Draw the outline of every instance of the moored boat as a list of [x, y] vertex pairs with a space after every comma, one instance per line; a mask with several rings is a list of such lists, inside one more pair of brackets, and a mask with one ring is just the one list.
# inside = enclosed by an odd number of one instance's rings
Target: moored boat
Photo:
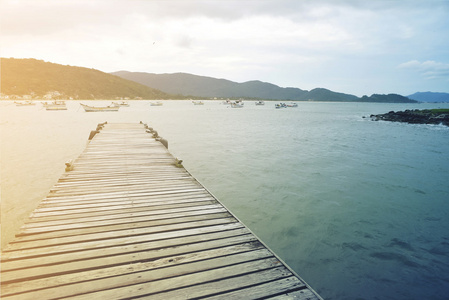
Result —
[[103, 112], [118, 111], [120, 107], [121, 106], [110, 106], [112, 105], [100, 107], [95, 106], [91, 106], [80, 103], [80, 104], [84, 109], [87, 112]]
[[256, 100], [255, 105], [265, 105], [265, 102], [263, 101], [257, 101]]
[[13, 102], [17, 105], [15, 106], [28, 106], [35, 105], [36, 103], [30, 100], [25, 100], [27, 101], [19, 102], [15, 101]]
[[150, 105], [153, 106], [161, 106], [164, 104], [162, 102], [158, 101], [156, 102], [150, 102]]
[[288, 106], [284, 103], [278, 103], [280, 104], [275, 104], [275, 108], [277, 109], [281, 108], [285, 108]]
[[50, 103], [44, 102], [42, 104], [46, 109], [47, 110], [67, 110], [67, 107], [65, 101], [59, 100], [54, 100], [54, 101]]
[[298, 104], [296, 103], [290, 103], [292, 104], [287, 104], [287, 107], [298, 107]]
[[202, 101], [193, 101], [191, 102], [195, 105], [204, 105], [204, 102]]
[[239, 102], [233, 102], [232, 104], [231, 102], [231, 107], [234, 108], [242, 108], [244, 107], [243, 103]]
[[115, 106], [128, 107], [130, 106], [128, 102], [124, 101], [120, 101], [122, 102], [112, 102], [112, 105]]

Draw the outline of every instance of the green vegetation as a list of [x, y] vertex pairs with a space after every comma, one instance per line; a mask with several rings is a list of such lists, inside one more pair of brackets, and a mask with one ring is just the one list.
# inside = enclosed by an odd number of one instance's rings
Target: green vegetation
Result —
[[80, 67], [67, 66], [41, 61], [43, 60], [27, 59], [1, 58], [1, 93], [7, 95], [16, 95], [21, 98], [24, 95], [29, 95], [35, 99], [40, 99], [50, 92], [54, 98], [65, 99], [113, 99], [118, 98], [141, 99], [168, 99], [172, 96], [158, 90], [106, 73], [97, 70]]
[[449, 109], [430, 109], [429, 111], [434, 114], [449, 114]]

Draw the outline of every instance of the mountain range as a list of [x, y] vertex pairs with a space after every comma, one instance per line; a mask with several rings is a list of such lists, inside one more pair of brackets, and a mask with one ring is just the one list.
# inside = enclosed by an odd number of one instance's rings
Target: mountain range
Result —
[[220, 79], [183, 73], [165, 74], [159, 74], [138, 72], [118, 71], [111, 74], [130, 80], [134, 81], [153, 88], [158, 89], [170, 94], [195, 96], [205, 98], [237, 98], [275, 100], [314, 101], [355, 102], [391, 102], [412, 103], [416, 101], [400, 95], [395, 94], [383, 95], [380, 97], [373, 95], [369, 97], [365, 96], [360, 98], [354, 95], [336, 92], [323, 88], [316, 88], [309, 91], [291, 87], [284, 88], [273, 84], [260, 81], [251, 81], [239, 83], [224, 79]]
[[291, 87], [283, 88], [273, 84], [260, 81], [251, 81], [239, 83], [224, 79], [220, 79], [183, 73], [165, 74], [119, 71], [111, 74], [140, 83], [147, 86], [158, 89], [170, 94], [179, 95], [195, 96], [205, 98], [238, 98], [286, 100], [300, 100], [305, 101], [309, 100], [318, 101], [357, 101], [358, 97], [352, 95], [334, 92], [323, 88], [319, 88], [309, 91]]
[[[40, 99], [49, 93], [63, 99], [115, 99], [119, 98], [134, 99], [235, 99], [248, 99], [281, 100], [304, 101], [363, 102], [410, 103], [420, 101], [443, 102], [449, 94], [443, 93], [415, 93], [409, 98], [396, 94], [364, 96], [360, 98], [354, 95], [336, 92], [323, 88], [316, 88], [309, 91], [293, 87], [282, 87], [269, 83], [256, 80], [240, 83], [227, 80], [184, 73], [160, 74], [122, 71], [107, 73], [93, 69], [57, 64], [34, 59], [1, 58], [1, 99], [19, 99], [25, 96], [35, 99]], [[425, 99], [436, 99], [437, 95], [441, 100], [422, 100]]]
[[426, 92], [425, 92], [418, 92], [408, 96], [408, 98], [421, 102], [449, 102], [449, 93]]

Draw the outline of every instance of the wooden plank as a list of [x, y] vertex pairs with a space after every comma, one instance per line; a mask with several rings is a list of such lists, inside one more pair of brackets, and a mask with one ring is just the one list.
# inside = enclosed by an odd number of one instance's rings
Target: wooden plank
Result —
[[38, 257], [30, 257], [22, 259], [10, 260], [2, 262], [2, 270], [3, 274], [2, 281], [6, 282], [22, 280], [28, 278], [43, 276], [58, 276], [62, 273], [69, 273], [73, 270], [78, 270], [83, 268], [80, 264], [81, 261], [87, 261], [86, 266], [94, 269], [108, 267], [112, 265], [117, 265], [129, 262], [135, 262], [149, 260], [159, 257], [163, 257], [177, 255], [184, 253], [190, 253], [228, 246], [257, 241], [255, 237], [245, 228], [239, 228], [234, 230], [210, 232], [199, 235], [195, 235], [159, 240], [127, 245], [116, 245], [108, 248], [94, 249], [86, 249], [83, 251], [62, 253]]
[[[121, 287], [131, 284], [142, 283], [152, 280], [156, 280], [179, 275], [192, 273], [254, 260], [272, 258], [272, 253], [268, 251], [259, 245], [254, 246], [250, 243], [241, 244], [191, 253], [174, 255], [169, 257], [156, 258], [149, 261], [145, 261], [130, 263], [102, 269], [101, 272], [97, 270], [89, 270], [76, 272], [38, 279], [29, 280], [25, 286], [19, 282], [7, 284], [2, 287], [3, 291], [3, 297], [9, 294], [30, 292], [30, 294], [40, 300], [40, 296], [53, 298], [66, 297], [74, 294], [74, 292], [79, 294], [86, 293], [95, 292], [100, 290]], [[58, 288], [62, 285], [66, 286], [64, 289]], [[178, 266], [183, 264], [182, 271]]]
[[217, 209], [223, 207], [219, 204], [209, 204], [211, 205], [191, 206], [177, 208], [145, 210], [140, 209], [136, 212], [130, 212], [111, 214], [98, 216], [61, 219], [50, 221], [27, 223], [21, 227], [27, 232], [39, 232], [70, 229], [68, 228], [75, 229], [100, 226], [123, 223], [134, 223], [137, 217], [145, 217], [145, 221], [156, 215], [160, 215], [199, 210]]
[[[144, 299], [190, 299], [200, 297], [203, 299], [233, 299], [237, 300], [244, 299], [265, 299], [265, 297], [278, 293], [284, 293], [293, 290], [300, 289], [304, 289], [305, 285], [297, 278], [291, 275], [287, 269], [280, 267], [279, 268], [266, 270], [255, 273], [246, 274], [239, 276], [228, 278], [193, 286], [155, 294], [149, 294], [141, 298]], [[316, 297], [308, 300], [317, 299]], [[297, 298], [288, 298], [292, 300]]]
[[[129, 187], [121, 185], [119, 186], [110, 187], [104, 188], [93, 188], [79, 189], [57, 190], [51, 190], [50, 195], [56, 196], [80, 195], [89, 194], [89, 195], [107, 192], [128, 191]], [[152, 185], [149, 184], [145, 185], [137, 185], [136, 191], [140, 190], [153, 191], [158, 191], [167, 189], [170, 186], [166, 185]], [[198, 187], [198, 185], [192, 182], [188, 182], [182, 183], [173, 184], [173, 189], [193, 189]]]
[[104, 203], [84, 204], [79, 204], [75, 206], [70, 206], [70, 205], [59, 207], [52, 206], [50, 207], [40, 207], [36, 209], [34, 214], [36, 217], [43, 216], [57, 215], [70, 214], [70, 215], [77, 214], [82, 214], [93, 210], [97, 212], [98, 211], [104, 211], [117, 210], [137, 208], [160, 209], [179, 207], [213, 204], [217, 202], [211, 196], [209, 198], [200, 198], [195, 200], [191, 199], [164, 204], [157, 204], [145, 202], [137, 204], [134, 203], [134, 201], [130, 201], [118, 203], [114, 203], [108, 206]]
[[211, 195], [202, 191], [194, 192], [174, 194], [157, 196], [158, 197], [150, 196], [140, 196], [142, 195], [135, 196], [123, 195], [125, 196], [114, 198], [104, 198], [85, 200], [56, 200], [56, 198], [49, 200], [44, 200], [37, 208], [46, 207], [56, 207], [73, 206], [89, 204], [94, 204], [109, 203], [113, 205], [120, 205], [129, 203], [142, 204], [152, 204], [157, 205], [160, 203], [174, 203], [188, 201], [195, 201], [198, 199], [214, 199]]
[[296, 291], [289, 291], [283, 294], [270, 297], [269, 297], [265, 299], [280, 300], [289, 300], [293, 299], [302, 300], [317, 300], [321, 299], [320, 297], [309, 288], [307, 289], [303, 289]]
[[[62, 175], [58, 182], [63, 182], [90, 181], [101, 180], [106, 178], [113, 179], [117, 178], [118, 179], [130, 177], [133, 178], [139, 178], [140, 176], [143, 178], [152, 178], [157, 179], [157, 173], [161, 176], [175, 176], [173, 175], [182, 176], [189, 176], [187, 172], [183, 168], [169, 169], [162, 167], [150, 166], [144, 169], [134, 170], [127, 170], [126, 172], [120, 169], [114, 170], [108, 173], [104, 172], [96, 173], [87, 172], [83, 172], [75, 170], [62, 174]], [[76, 159], [75, 162], [76, 165]]]
[[49, 239], [28, 241], [24, 241], [20, 243], [14, 243], [6, 251], [14, 251], [26, 249], [30, 249], [44, 247], [54, 247], [60, 245], [79, 243], [86, 243], [92, 241], [100, 241], [104, 242], [105, 240], [122, 238], [123, 237], [127, 237], [147, 235], [158, 233], [183, 230], [194, 228], [198, 228], [222, 224], [237, 223], [236, 219], [232, 217], [226, 217], [228, 218], [211, 219], [192, 222], [187, 222], [170, 224], [156, 225], [149, 227], [126, 229], [117, 231], [97, 232], [74, 236], [62, 237], [57, 237]]
[[[266, 281], [283, 278], [292, 274], [283, 267], [275, 268], [280, 265], [278, 260], [274, 258], [247, 262], [236, 265], [213, 269], [206, 270], [206, 271], [169, 278], [162, 280], [148, 281], [144, 283], [139, 283], [118, 288], [105, 290], [97, 292], [67, 297], [67, 299], [90, 299], [101, 298], [106, 299], [131, 298], [141, 296], [151, 296], [151, 299], [184, 299], [196, 296], [200, 294], [205, 294], [201, 292], [203, 286], [208, 291], [210, 291], [205, 283], [213, 285], [213, 281], [228, 278], [234, 278], [232, 283], [236, 285], [240, 284], [246, 280], [262, 280]], [[194, 295], [190, 294], [184, 294], [180, 291], [171, 292], [170, 295], [176, 298], [167, 297], [168, 293], [160, 295], [156, 294], [165, 291], [175, 290], [190, 285], [198, 285]], [[216, 282], [213, 288], [216, 290], [220, 289], [224, 289], [227, 287], [236, 288], [229, 283], [230, 279], [222, 282]]]
[[95, 179], [88, 180], [85, 176], [76, 181], [72, 177], [70, 181], [59, 181], [55, 184], [55, 188], [81, 187], [86, 185], [97, 186], [105, 184], [110, 185], [116, 183], [122, 183], [124, 182], [133, 184], [137, 184], [148, 183], [151, 179], [151, 182], [157, 182], [161, 181], [165, 182], [168, 180], [176, 180], [193, 181], [193, 179], [186, 174], [160, 174], [157, 176], [144, 176], [143, 177], [141, 173], [139, 176], [127, 176], [121, 177], [115, 176], [104, 179], [103, 177], [95, 177]]
[[85, 251], [89, 249], [102, 249], [114, 246], [118, 244], [123, 245], [128, 245], [158, 240], [167, 239], [183, 236], [199, 235], [211, 232], [230, 230], [241, 228], [244, 227], [239, 223], [229, 223], [199, 228], [187, 229], [143, 235], [106, 240], [84, 242], [82, 243], [59, 245], [61, 246], [46, 247], [26, 249], [22, 249], [18, 246], [11, 244], [2, 252], [2, 260], [21, 259], [35, 257], [40, 257], [48, 255], [54, 255], [60, 253], [66, 253], [80, 251]]
[[[227, 299], [231, 300], [250, 299], [254, 299], [261, 298], [266, 299], [273, 295], [277, 295], [287, 293], [293, 291], [299, 292], [303, 290], [307, 290], [305, 284], [296, 277], [291, 276], [275, 280], [273, 280], [261, 283], [260, 281], [246, 282], [246, 286], [230, 292], [225, 291], [221, 293], [217, 290], [215, 290], [216, 295], [213, 295], [214, 289], [209, 292], [213, 296], [206, 296], [205, 299]], [[307, 295], [313, 297], [307, 298], [301, 298], [303, 299], [314, 300], [319, 298], [314, 297], [313, 292]], [[291, 294], [289, 295], [292, 297], [287, 299], [300, 299]], [[213, 285], [209, 288], [213, 289]], [[304, 294], [300, 295], [304, 297]]]
[[73, 200], [74, 198], [83, 199], [88, 199], [94, 197], [105, 197], [112, 196], [119, 194], [128, 194], [132, 195], [139, 194], [155, 195], [166, 194], [172, 194], [176, 193], [194, 191], [198, 191], [203, 190], [199, 187], [186, 188], [184, 187], [173, 187], [171, 190], [169, 186], [155, 190], [149, 191], [143, 188], [136, 188], [132, 190], [128, 190], [124, 189], [120, 191], [105, 191], [97, 193], [93, 192], [89, 194], [59, 195], [51, 194], [47, 195], [47, 198], [54, 198], [52, 197], [59, 198], [63, 197], [67, 200], [70, 196]]
[[188, 196], [192, 194], [202, 193], [207, 195], [211, 195], [209, 193], [205, 193], [204, 189], [199, 188], [191, 189], [182, 189], [170, 190], [167, 188], [166, 190], [154, 192], [136, 191], [128, 191], [108, 193], [104, 193], [91, 195], [69, 196], [53, 197], [48, 197], [44, 199], [44, 204], [48, 202], [54, 203], [58, 203], [67, 202], [74, 203], [84, 201], [88, 201], [90, 202], [100, 200], [104, 201], [110, 199], [112, 202], [115, 199], [122, 199], [124, 198], [129, 199], [144, 198], [150, 200], [154, 198], [160, 199], [168, 197]]
[[[194, 204], [200, 204], [204, 205], [206, 201], [210, 201], [210, 204], [218, 204], [209, 197], [203, 197], [183, 198], [179, 198], [175, 198], [169, 201], [168, 200], [166, 205], [162, 205], [161, 202], [155, 202], [155, 205], [151, 205], [151, 203], [145, 203], [145, 201], [141, 201], [137, 200], [135, 205], [130, 205], [128, 201], [132, 201], [133, 198], [125, 198], [122, 200], [127, 200], [127, 202], [112, 202], [109, 210], [104, 206], [100, 206], [88, 212], [86, 212], [81, 216], [85, 217], [105, 215], [110, 215], [124, 213], [128, 212], [132, 212], [137, 209], [137, 211], [143, 211], [147, 206], [149, 210], [159, 210], [165, 206], [165, 208], [172, 208], [188, 206], [197, 206]], [[35, 216], [36, 220], [32, 220], [35, 222], [28, 222], [31, 223], [41, 223], [47, 221], [51, 221], [65, 219], [76, 219], [80, 217], [74, 214], [71, 216], [67, 216], [63, 214], [51, 214], [48, 216]], [[117, 206], [123, 206], [120, 210], [116, 211]], [[104, 204], [104, 202], [100, 202], [99, 204]], [[40, 226], [39, 224], [35, 226]]]
[[169, 180], [184, 181], [194, 181], [193, 179], [188, 177], [187, 174], [161, 174], [158, 176], [154, 176], [152, 177], [148, 176], [144, 177], [140, 175], [141, 176], [130, 177], [130, 176], [119, 178], [115, 177], [106, 179], [108, 180], [99, 178], [96, 180], [88, 180], [80, 181], [82, 180], [74, 181], [59, 181], [54, 187], [60, 188], [77, 187], [81, 187], [84, 185], [90, 185], [94, 186], [106, 184], [105, 185], [121, 184], [125, 183], [130, 184], [138, 184], [149, 183], [150, 178], [152, 183], [165, 182]]
[[212, 210], [194, 211], [186, 213], [179, 213], [174, 215], [162, 216], [158, 216], [158, 218], [151, 218], [151, 220], [134, 221], [134, 222], [122, 224], [115, 224], [96, 227], [92, 227], [80, 229], [73, 229], [54, 231], [24, 234], [27, 232], [17, 235], [13, 243], [19, 243], [25, 241], [39, 240], [59, 237], [83, 235], [83, 234], [115, 231], [127, 229], [148, 227], [151, 226], [189, 222], [201, 220], [231, 217], [231, 216], [224, 208]]

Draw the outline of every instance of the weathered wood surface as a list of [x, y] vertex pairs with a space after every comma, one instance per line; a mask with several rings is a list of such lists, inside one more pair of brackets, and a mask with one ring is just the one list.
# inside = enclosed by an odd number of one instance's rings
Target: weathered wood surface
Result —
[[16, 237], [2, 252], [1, 271], [1, 295], [3, 299], [127, 299], [131, 298], [172, 299], [204, 298], [217, 299], [319, 299], [321, 298], [268, 249], [216, 199], [184, 169], [175, 166], [175, 159], [159, 141], [155, 140], [142, 124], [106, 124], [102, 130], [93, 138], [79, 158], [74, 161], [72, 170], [66, 172], [35, 211]]

